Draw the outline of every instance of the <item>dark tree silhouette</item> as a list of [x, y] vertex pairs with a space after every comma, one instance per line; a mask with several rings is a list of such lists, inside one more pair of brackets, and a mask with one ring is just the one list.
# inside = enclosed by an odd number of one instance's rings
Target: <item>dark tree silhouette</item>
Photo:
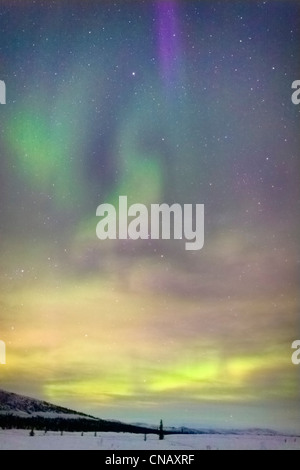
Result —
[[72, 418], [66, 419], [58, 417], [56, 418], [46, 418], [38, 416], [30, 416], [26, 417], [20, 416], [15, 416], [11, 413], [6, 414], [0, 414], [0, 429], [25, 429], [29, 431], [33, 429], [36, 431], [40, 430], [44, 432], [47, 430], [47, 432], [52, 431], [61, 433], [63, 430], [63, 434], [67, 432], [115, 432], [120, 433], [155, 434], [159, 433], [157, 429], [152, 429], [141, 426], [137, 426], [116, 422], [102, 420], [83, 418], [78, 419]]
[[159, 440], [164, 440], [164, 433], [163, 426], [163, 422], [161, 419], [159, 429]]

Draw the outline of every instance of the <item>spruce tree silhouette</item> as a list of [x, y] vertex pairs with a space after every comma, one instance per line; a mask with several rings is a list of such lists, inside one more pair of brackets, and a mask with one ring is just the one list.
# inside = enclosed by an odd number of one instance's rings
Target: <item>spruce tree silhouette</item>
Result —
[[164, 433], [163, 426], [163, 422], [161, 419], [160, 423], [159, 432], [159, 440], [164, 440]]

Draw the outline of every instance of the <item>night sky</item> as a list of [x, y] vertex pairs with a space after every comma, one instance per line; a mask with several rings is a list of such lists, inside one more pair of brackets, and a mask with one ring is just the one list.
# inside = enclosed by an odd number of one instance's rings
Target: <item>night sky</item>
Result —
[[[291, 83], [300, 78], [300, 5], [297, 0], [243, 1], [190, 1], [168, 0], [146, 1], [0, 1], [0, 79], [6, 82], [8, 104], [0, 106], [0, 339], [7, 343], [7, 365], [0, 367], [0, 388], [25, 394], [107, 418], [157, 424], [162, 417], [165, 424], [226, 427], [268, 427], [300, 431], [299, 390], [299, 368], [291, 363], [291, 343], [299, 337], [299, 147], [299, 107], [291, 103]], [[119, 194], [128, 196], [129, 203], [205, 204], [205, 245], [201, 251], [185, 252], [183, 240], [98, 240], [96, 209], [102, 203], [117, 204]]]

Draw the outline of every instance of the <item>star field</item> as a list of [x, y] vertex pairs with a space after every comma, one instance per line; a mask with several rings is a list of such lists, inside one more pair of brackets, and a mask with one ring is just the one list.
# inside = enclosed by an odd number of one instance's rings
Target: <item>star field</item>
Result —
[[[299, 371], [291, 362], [291, 343], [299, 337], [299, 107], [291, 103], [291, 82], [300, 78], [299, 49], [299, 4], [295, 1], [124, 1], [108, 2], [2, 1], [0, 9], [0, 79], [7, 83], [7, 104], [0, 107], [0, 338], [7, 344], [7, 365], [0, 368], [1, 388], [28, 394], [105, 417], [134, 421], [157, 422], [162, 417], [169, 424], [185, 425], [279, 427], [299, 430]], [[127, 195], [129, 204], [178, 203], [205, 204], [205, 247], [199, 252], [186, 253], [181, 241], [138, 240], [99, 241], [96, 236], [96, 207], [105, 202], [116, 204], [120, 195]]]

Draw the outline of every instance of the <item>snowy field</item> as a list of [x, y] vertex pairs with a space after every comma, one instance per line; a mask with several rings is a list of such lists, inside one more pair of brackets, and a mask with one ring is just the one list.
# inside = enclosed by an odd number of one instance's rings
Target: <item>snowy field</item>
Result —
[[300, 450], [300, 438], [280, 436], [222, 435], [176, 435], [166, 436], [165, 441], [159, 441], [157, 436], [147, 436], [147, 441], [144, 441], [144, 436], [131, 434], [99, 433], [96, 438], [93, 433], [87, 433], [82, 436], [80, 433], [65, 433], [62, 437], [59, 433], [49, 432], [45, 435], [43, 432], [37, 431], [34, 437], [29, 437], [29, 431], [19, 430], [0, 430], [0, 450], [70, 450], [74, 449], [83, 450], [105, 450], [109, 451], [118, 450], [221, 450]]

